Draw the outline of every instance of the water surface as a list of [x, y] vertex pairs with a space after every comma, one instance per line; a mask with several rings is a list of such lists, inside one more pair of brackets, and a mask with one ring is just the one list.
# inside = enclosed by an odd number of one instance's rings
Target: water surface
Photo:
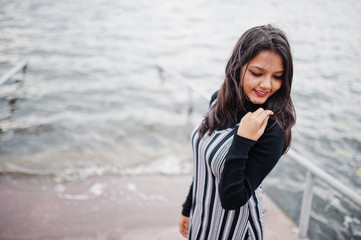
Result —
[[[256, 25], [271, 23], [285, 30], [290, 39], [294, 57], [294, 80], [292, 93], [298, 116], [292, 148], [356, 191], [361, 192], [361, 114], [358, 109], [361, 103], [361, 70], [359, 66], [361, 58], [361, 4], [357, 1], [309, 1], [295, 2], [278, 0], [268, 1], [206, 1], [202, 0], [174, 2], [157, 0], [151, 1], [120, 1], [104, 0], [56, 1], [36, 0], [30, 1], [5, 0], [0, 3], [0, 75], [22, 59], [30, 59], [26, 76], [16, 75], [14, 79], [24, 79], [15, 85], [8, 82], [0, 88], [0, 171], [4, 174], [44, 175], [57, 181], [77, 179], [106, 174], [137, 174], [160, 173], [173, 174], [190, 173], [192, 165], [189, 137], [192, 128], [198, 124], [207, 108], [207, 102], [195, 93], [192, 97], [193, 113], [187, 117], [189, 97], [187, 89], [166, 76], [161, 77], [156, 66], [160, 64], [176, 69], [200, 89], [211, 95], [223, 82], [225, 65], [236, 41], [245, 30]], [[311, 239], [360, 239], [360, 211], [326, 186], [318, 182], [310, 228]], [[266, 191], [297, 223], [304, 172], [285, 157], [264, 184]]]

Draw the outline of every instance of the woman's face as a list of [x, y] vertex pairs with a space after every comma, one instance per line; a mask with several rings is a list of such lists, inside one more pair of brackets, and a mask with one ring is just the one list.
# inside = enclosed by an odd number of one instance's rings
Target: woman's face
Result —
[[257, 54], [249, 63], [248, 68], [246, 64], [242, 66], [241, 77], [241, 84], [245, 93], [251, 102], [255, 104], [262, 104], [266, 102], [271, 96], [281, 88], [284, 69], [283, 62], [281, 55], [277, 53], [271, 51], [265, 50]]

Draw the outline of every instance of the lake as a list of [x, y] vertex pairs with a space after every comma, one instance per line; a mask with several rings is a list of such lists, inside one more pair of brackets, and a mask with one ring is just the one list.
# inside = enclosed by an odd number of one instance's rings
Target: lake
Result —
[[[0, 172], [4, 175], [46, 176], [56, 182], [77, 180], [106, 174], [129, 175], [190, 173], [192, 169], [190, 134], [207, 110], [208, 102], [196, 94], [190, 94], [185, 87], [176, 83], [170, 76], [160, 75], [157, 65], [166, 66], [176, 70], [194, 85], [209, 95], [218, 89], [224, 78], [224, 69], [235, 43], [243, 32], [253, 26], [271, 23], [285, 31], [290, 38], [294, 59], [294, 76], [292, 94], [297, 113], [297, 122], [293, 130], [292, 148], [357, 192], [361, 193], [361, 80], [361, 29], [361, 1], [287, 1], [283, 0], [261, 1], [212, 0], [160, 1], [69, 0], [59, 1], [35, 0], [30, 1], [6, 0], [0, 2], [0, 76], [22, 59], [29, 59], [28, 73], [16, 75], [13, 80], [21, 80], [14, 84], [7, 82], [0, 87]], [[314, 201], [309, 234], [311, 239], [361, 239], [361, 211], [322, 183], [316, 182]], [[285, 156], [264, 183], [264, 190], [297, 223], [306, 173]], [[191, 100], [192, 114], [188, 115]]]

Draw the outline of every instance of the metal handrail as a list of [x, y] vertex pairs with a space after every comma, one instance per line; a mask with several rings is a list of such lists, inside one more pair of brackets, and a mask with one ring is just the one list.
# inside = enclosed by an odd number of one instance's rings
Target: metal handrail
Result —
[[[310, 217], [312, 202], [312, 191], [315, 180], [317, 178], [321, 180], [337, 191], [352, 202], [357, 206], [361, 208], [361, 196], [355, 192], [355, 191], [333, 177], [311, 162], [294, 151], [295, 150], [290, 149], [287, 154], [290, 158], [292, 160], [307, 171], [306, 174], [306, 185], [304, 190], [302, 203], [299, 224], [299, 236], [303, 238], [307, 237], [308, 226]], [[184, 77], [176, 71], [162, 64], [158, 64], [157, 67], [161, 74], [165, 72], [171, 76], [175, 80], [185, 86], [191, 91], [196, 93], [207, 101], [208, 101], [209, 95], [205, 93], [201, 90], [197, 88], [192, 84]]]
[[331, 187], [338, 191], [340, 193], [351, 201], [356, 205], [361, 208], [361, 196], [341, 182], [336, 179], [332, 176], [324, 171], [320, 168], [294, 151], [289, 149], [288, 154], [298, 165], [299, 165], [308, 171], [313, 175], [322, 180]]
[[209, 94], [198, 88], [196, 88], [196, 86], [190, 82], [182, 75], [175, 70], [170, 67], [166, 67], [165, 65], [160, 63], [161, 64], [157, 64], [156, 66], [160, 74], [164, 73], [165, 72], [170, 76], [177, 82], [184, 86], [189, 90], [192, 92], [198, 92], [196, 93], [207, 101], [209, 100]]
[[291, 149], [290, 149], [287, 154], [292, 160], [307, 171], [306, 176], [306, 184], [303, 196], [301, 208], [301, 212], [299, 220], [299, 237], [307, 237], [308, 225], [310, 216], [312, 201], [312, 190], [314, 183], [316, 177], [321, 180], [332, 188], [337, 191], [352, 202], [361, 209], [361, 196], [355, 192], [355, 191], [336, 179], [332, 176], [308, 160]]
[[16, 65], [3, 75], [0, 79], [0, 85], [7, 81], [9, 79], [20, 70], [24, 71], [23, 72], [23, 74], [26, 70], [28, 62], [27, 60], [23, 60]]

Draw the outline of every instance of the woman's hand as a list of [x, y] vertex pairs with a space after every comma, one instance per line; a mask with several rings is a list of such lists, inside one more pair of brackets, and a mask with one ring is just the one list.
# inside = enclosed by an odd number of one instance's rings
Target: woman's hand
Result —
[[269, 110], [264, 110], [263, 108], [259, 108], [254, 112], [253, 113], [249, 112], [241, 119], [239, 127], [237, 133], [240, 136], [256, 141], [262, 136], [267, 125], [268, 121], [270, 115], [273, 115], [273, 112]]
[[180, 219], [179, 220], [179, 229], [181, 234], [186, 238], [188, 237], [188, 233], [189, 221], [189, 217], [188, 217], [181, 215]]

